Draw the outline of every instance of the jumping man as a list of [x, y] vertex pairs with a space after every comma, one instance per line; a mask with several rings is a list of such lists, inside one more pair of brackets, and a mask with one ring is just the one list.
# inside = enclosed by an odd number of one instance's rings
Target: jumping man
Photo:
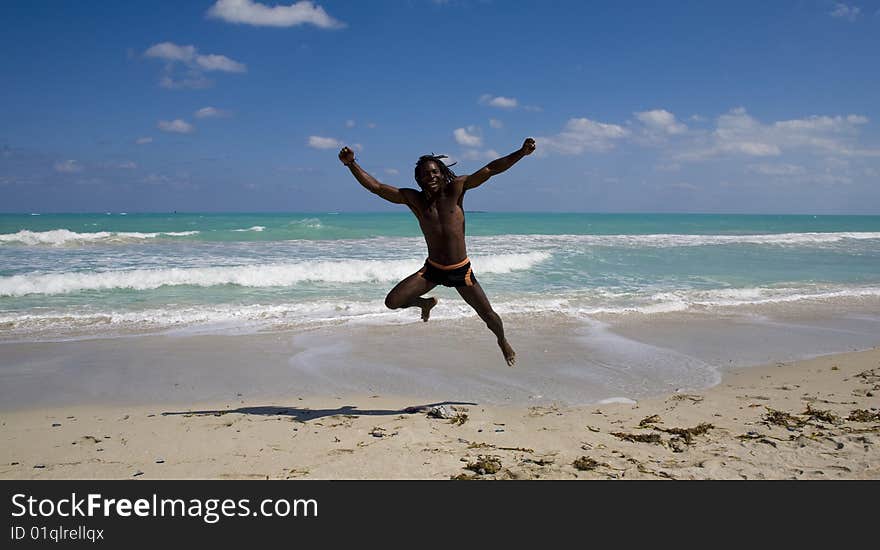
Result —
[[495, 175], [502, 173], [536, 149], [535, 139], [527, 138], [520, 149], [504, 157], [494, 160], [470, 176], [456, 176], [442, 160], [444, 156], [425, 155], [420, 157], [415, 168], [415, 179], [422, 191], [409, 188], [397, 188], [380, 182], [361, 168], [356, 161], [354, 153], [349, 147], [342, 148], [338, 157], [364, 188], [390, 202], [407, 205], [418, 220], [428, 248], [428, 257], [422, 269], [401, 281], [390, 291], [385, 300], [386, 306], [391, 309], [420, 307], [422, 321], [428, 321], [431, 309], [438, 303], [436, 298], [423, 296], [439, 284], [455, 288], [462, 297], [477, 313], [495, 335], [499, 346], [508, 365], [515, 365], [515, 353], [504, 335], [502, 320], [493, 309], [474, 275], [466, 252], [463, 201], [465, 191], [479, 186]]

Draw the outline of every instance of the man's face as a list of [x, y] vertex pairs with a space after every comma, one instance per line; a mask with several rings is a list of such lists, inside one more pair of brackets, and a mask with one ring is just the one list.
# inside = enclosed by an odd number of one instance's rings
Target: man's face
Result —
[[444, 179], [438, 163], [434, 161], [429, 161], [421, 166], [418, 182], [423, 189], [433, 194], [438, 193], [444, 183]]

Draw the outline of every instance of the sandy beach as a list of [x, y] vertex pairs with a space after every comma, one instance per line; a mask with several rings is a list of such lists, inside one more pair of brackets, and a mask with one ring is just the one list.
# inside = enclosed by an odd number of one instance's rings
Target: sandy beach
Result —
[[721, 383], [703, 391], [683, 391], [637, 401], [573, 407], [551, 403], [532, 406], [485, 405], [474, 402], [426, 403], [418, 399], [387, 395], [290, 396], [279, 400], [238, 399], [183, 405], [78, 405], [24, 409], [3, 413], [0, 425], [0, 479], [664, 479], [880, 479], [880, 400], [880, 348], [864, 351], [823, 356], [806, 360], [735, 369], [725, 372]]

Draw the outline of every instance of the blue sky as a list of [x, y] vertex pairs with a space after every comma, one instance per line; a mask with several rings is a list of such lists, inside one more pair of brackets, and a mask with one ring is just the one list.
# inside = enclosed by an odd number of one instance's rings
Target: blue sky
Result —
[[525, 137], [536, 137], [538, 152], [467, 196], [466, 208], [492, 211], [880, 213], [880, 1], [624, 2], [462, 0], [290, 1], [92, 1], [30, 0], [3, 2], [0, 31], [0, 211], [361, 211], [399, 209], [364, 191], [335, 158], [342, 144], [356, 149], [360, 164], [387, 184], [413, 187], [412, 166], [421, 153], [445, 153], [457, 161], [454, 170], [463, 175], [519, 147]]

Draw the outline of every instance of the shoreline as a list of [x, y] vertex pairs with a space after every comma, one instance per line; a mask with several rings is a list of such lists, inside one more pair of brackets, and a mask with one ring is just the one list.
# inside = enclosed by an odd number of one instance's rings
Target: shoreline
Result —
[[573, 406], [545, 403], [532, 406], [484, 405], [473, 401], [444, 404], [450, 419], [432, 418], [424, 412], [406, 412], [407, 407], [427, 404], [423, 399], [392, 395], [291, 396], [282, 400], [240, 398], [193, 403], [186, 407], [103, 405], [77, 405], [13, 411], [0, 415], [0, 479], [449, 479], [454, 477], [499, 479], [880, 479], [880, 413], [877, 408], [880, 391], [880, 347], [864, 351], [825, 355], [811, 359], [725, 370], [721, 383], [705, 390], [675, 392], [630, 403]]

